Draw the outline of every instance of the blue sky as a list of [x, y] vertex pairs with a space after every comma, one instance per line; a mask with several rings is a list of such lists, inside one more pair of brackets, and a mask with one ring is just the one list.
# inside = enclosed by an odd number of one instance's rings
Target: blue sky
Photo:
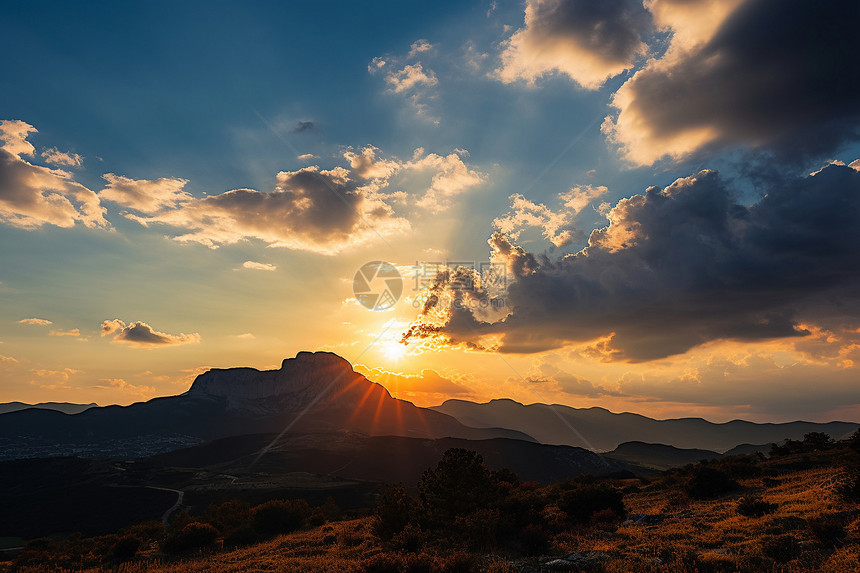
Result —
[[[855, 171], [846, 166], [858, 158], [857, 71], [843, 26], [856, 8], [844, 2], [819, 10], [801, 2], [699, 0], [691, 12], [677, 0], [590, 2], [532, 1], [525, 3], [480, 2], [396, 3], [247, 2], [111, 4], [21, 3], [4, 8], [0, 45], [7, 55], [0, 101], [9, 173], [56, 171], [76, 220], [64, 223], [48, 214], [49, 200], [29, 223], [21, 223], [24, 193], [50, 198], [54, 192], [14, 175], [0, 175], [0, 356], [4, 357], [0, 400], [125, 402], [184, 391], [197, 371], [212, 366], [270, 367], [301, 350], [331, 349], [370, 371], [385, 371], [391, 392], [425, 405], [456, 397], [558, 401], [660, 414], [767, 419], [856, 417], [857, 301], [852, 294], [854, 261], [825, 236], [851, 241], [856, 202]], [[490, 258], [507, 267], [512, 283], [505, 319], [444, 308], [441, 316], [419, 315], [410, 293], [391, 312], [371, 313], [356, 304], [350, 289], [353, 272], [367, 260], [390, 260], [408, 274], [417, 261], [487, 262]], [[807, 264], [801, 253], [762, 245], [787, 245], [795, 227], [828, 255]], [[827, 379], [823, 397], [808, 405], [808, 377]], [[790, 380], [786, 399], [774, 405], [766, 399], [777, 380]], [[76, 193], [85, 193], [105, 212], [87, 220]], [[396, 343], [411, 324], [431, 325], [406, 346]], [[816, 218], [815, 207], [841, 210], [843, 217]], [[805, 283], [803, 273], [824, 276], [818, 286]], [[666, 188], [681, 179], [662, 195], [644, 195], [648, 187]], [[752, 34], [764, 17], [771, 23], [767, 33]], [[808, 265], [798, 273], [785, 260]], [[297, 216], [307, 202], [319, 208]]]

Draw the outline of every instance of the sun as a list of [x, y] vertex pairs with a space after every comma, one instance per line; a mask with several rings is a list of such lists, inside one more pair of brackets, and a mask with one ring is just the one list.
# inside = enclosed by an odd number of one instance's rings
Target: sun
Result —
[[389, 340], [381, 343], [380, 346], [380, 353], [389, 360], [398, 361], [406, 355], [407, 350], [407, 346], [395, 340]]

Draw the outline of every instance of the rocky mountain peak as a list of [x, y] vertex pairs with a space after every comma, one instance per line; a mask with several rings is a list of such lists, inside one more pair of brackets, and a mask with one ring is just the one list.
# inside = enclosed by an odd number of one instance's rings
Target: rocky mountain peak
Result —
[[233, 400], [260, 400], [280, 397], [298, 403], [306, 403], [322, 390], [329, 388], [329, 394], [351, 385], [361, 375], [355, 372], [349, 362], [336, 354], [328, 352], [310, 352], [302, 351], [293, 358], [285, 359], [278, 370], [261, 371], [253, 368], [212, 369], [198, 376], [192, 385], [187, 395], [193, 397], [223, 397]]

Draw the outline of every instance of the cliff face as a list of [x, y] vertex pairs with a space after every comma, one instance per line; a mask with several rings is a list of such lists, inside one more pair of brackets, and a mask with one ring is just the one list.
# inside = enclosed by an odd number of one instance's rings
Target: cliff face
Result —
[[187, 395], [193, 398], [226, 398], [229, 407], [256, 410], [296, 411], [312, 405], [330, 408], [355, 407], [357, 398], [368, 392], [389, 394], [385, 389], [355, 372], [349, 362], [333, 353], [325, 352], [300, 352], [295, 358], [285, 359], [278, 370], [261, 371], [251, 368], [213, 369], [196, 377]]

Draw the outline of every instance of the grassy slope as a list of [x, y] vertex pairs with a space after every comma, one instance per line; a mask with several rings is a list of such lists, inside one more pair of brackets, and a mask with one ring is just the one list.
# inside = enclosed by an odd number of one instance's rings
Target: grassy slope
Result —
[[[626, 524], [615, 530], [583, 529], [561, 533], [554, 539], [552, 556], [562, 556], [571, 552], [600, 551], [610, 555], [599, 570], [609, 573], [632, 571], [664, 571], [682, 573], [697, 571], [820, 571], [826, 573], [860, 571], [860, 519], [856, 506], [839, 501], [831, 489], [839, 470], [826, 467], [788, 472], [779, 476], [779, 485], [764, 488], [761, 478], [740, 479], [743, 491], [711, 501], [690, 501], [679, 496], [675, 490], [645, 488], [624, 498], [630, 514], [668, 515], [661, 524], [649, 526]], [[328, 524], [315, 529], [284, 536], [249, 548], [189, 557], [180, 562], [158, 560], [128, 564], [121, 569], [127, 573], [150, 571], [162, 573], [203, 572], [216, 573], [266, 571], [360, 571], [362, 563], [383, 550], [371, 534], [369, 518]], [[809, 519], [820, 515], [854, 511], [847, 519], [848, 539], [833, 549], [822, 547], [804, 528], [793, 530], [780, 524], [781, 519], [792, 516]], [[770, 537], [792, 534], [803, 549], [801, 556], [782, 565], [762, 560], [762, 547]], [[751, 492], [779, 505], [775, 513], [755, 518], [743, 517], [736, 512], [736, 499]], [[538, 565], [547, 557], [507, 562], [501, 557], [481, 556], [482, 570], [519, 571], [525, 564]], [[437, 566], [443, 565], [444, 557], [435, 557]]]

